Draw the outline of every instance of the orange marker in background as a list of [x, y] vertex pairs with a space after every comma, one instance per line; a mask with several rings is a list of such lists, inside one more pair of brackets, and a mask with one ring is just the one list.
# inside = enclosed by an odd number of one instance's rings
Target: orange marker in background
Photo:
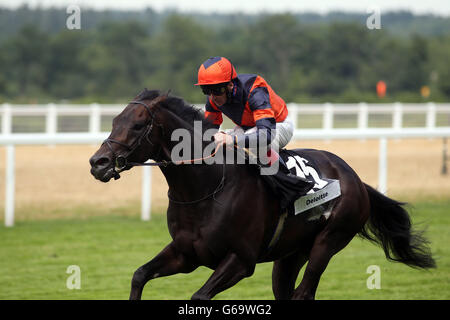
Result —
[[430, 94], [430, 89], [429, 87], [425, 85], [426, 86], [422, 86], [420, 91], [423, 98], [429, 98]]
[[377, 82], [376, 88], [378, 97], [381, 98], [385, 97], [386, 91], [386, 83], [383, 81], [381, 80]]

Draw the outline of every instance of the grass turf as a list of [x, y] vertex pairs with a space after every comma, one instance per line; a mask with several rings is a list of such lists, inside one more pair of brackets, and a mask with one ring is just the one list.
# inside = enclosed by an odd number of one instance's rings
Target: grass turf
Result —
[[[0, 299], [128, 299], [131, 278], [135, 269], [155, 256], [170, 240], [164, 215], [154, 214], [150, 222], [143, 222], [136, 218], [127, 216], [93, 217], [85, 219], [71, 219], [28, 221], [17, 222], [13, 228], [0, 227]], [[439, 268], [429, 271], [415, 270], [401, 264], [389, 262], [385, 259], [382, 249], [364, 240], [356, 238], [332, 259], [322, 278], [316, 295], [316, 299], [450, 299], [450, 232], [449, 199], [439, 202], [417, 202], [410, 213], [417, 228], [428, 226], [425, 236], [432, 242], [431, 247]], [[143, 299], [189, 299], [194, 292], [199, 289], [211, 274], [211, 270], [201, 267], [190, 274], [182, 274], [150, 281], [144, 289]], [[273, 299], [271, 287], [271, 276], [272, 262], [258, 265], [253, 276], [243, 280], [233, 287], [218, 295], [216, 299]], [[365, 272], [370, 265], [378, 265], [381, 272], [381, 289], [368, 290], [366, 282], [370, 274]], [[78, 265], [81, 271], [81, 288], [70, 290], [65, 285], [70, 274], [65, 272], [70, 265]]]

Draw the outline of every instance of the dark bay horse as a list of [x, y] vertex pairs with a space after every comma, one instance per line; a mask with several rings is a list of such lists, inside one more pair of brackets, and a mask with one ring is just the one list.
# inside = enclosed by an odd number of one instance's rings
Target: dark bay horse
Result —
[[[210, 299], [220, 292], [231, 287], [244, 278], [252, 275], [257, 263], [274, 261], [272, 279], [275, 299], [313, 299], [321, 276], [333, 255], [340, 251], [357, 235], [381, 245], [387, 258], [417, 268], [436, 267], [426, 240], [412, 230], [409, 215], [401, 203], [385, 196], [361, 181], [352, 168], [336, 155], [325, 151], [295, 149], [299, 155], [314, 159], [324, 177], [340, 180], [341, 196], [334, 202], [328, 217], [323, 216], [311, 222], [302, 215], [288, 215], [284, 222], [284, 228], [275, 245], [269, 249], [269, 245], [282, 213], [277, 199], [260, 176], [258, 171], [248, 165], [236, 164], [171, 164], [171, 152], [177, 142], [171, 140], [171, 135], [177, 128], [185, 128], [194, 135], [193, 121], [202, 121], [204, 130], [213, 127], [204, 117], [202, 112], [186, 104], [182, 99], [161, 94], [157, 91], [143, 90], [114, 120], [111, 134], [90, 160], [92, 173], [96, 179], [107, 182], [112, 178], [118, 178], [121, 171], [131, 169], [133, 165], [152, 159], [159, 164], [169, 186], [169, 204], [167, 212], [168, 229], [173, 240], [154, 258], [136, 270], [132, 278], [130, 299], [140, 299], [145, 284], [152, 279], [180, 273], [190, 273], [201, 265], [215, 270], [207, 282], [193, 295], [191, 299]], [[299, 286], [294, 288], [299, 271], [307, 263], [303, 278]]]

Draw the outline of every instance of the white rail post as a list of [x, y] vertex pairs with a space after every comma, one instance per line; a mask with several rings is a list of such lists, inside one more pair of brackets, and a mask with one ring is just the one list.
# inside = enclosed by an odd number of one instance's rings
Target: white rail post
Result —
[[94, 103], [90, 105], [91, 110], [90, 112], [89, 123], [89, 127], [90, 133], [98, 133], [100, 132], [101, 124], [101, 113], [100, 106], [96, 103]]
[[436, 126], [436, 105], [433, 103], [435, 102], [428, 102], [427, 105], [426, 125], [426, 126], [428, 130], [433, 130]]
[[327, 130], [331, 130], [333, 127], [333, 116], [334, 118], [333, 109], [333, 105], [330, 103], [325, 103], [324, 109], [323, 120], [323, 129]]
[[290, 104], [289, 113], [290, 117], [293, 123], [294, 129], [297, 129], [298, 125], [298, 110], [299, 106], [297, 104], [293, 103]]
[[[396, 102], [395, 104], [394, 102], [394, 110], [393, 114], [392, 125], [394, 130], [402, 130], [403, 122], [403, 106], [400, 102]], [[401, 140], [400, 138], [396, 138], [395, 141], [397, 141], [397, 142]]]
[[385, 137], [381, 137], [379, 141], [379, 176], [378, 187], [378, 191], [386, 195], [387, 193], [387, 140]]
[[15, 149], [14, 145], [6, 145], [6, 170], [5, 193], [5, 227], [12, 227], [14, 224], [14, 201], [15, 195]]
[[11, 133], [12, 131], [12, 113], [11, 106], [12, 105], [4, 103], [6, 104], [3, 104], [2, 126], [2, 133], [6, 135]]
[[363, 102], [361, 102], [360, 104], [359, 102], [358, 119], [358, 127], [360, 130], [364, 130], [368, 128], [368, 107], [367, 103]]
[[143, 169], [142, 174], [142, 181], [141, 214], [141, 220], [144, 221], [149, 221], [151, 217], [151, 167], [147, 166], [143, 166], [142, 169]]
[[[332, 130], [333, 128], [333, 122], [334, 114], [333, 105], [330, 103], [325, 103], [324, 107], [323, 122], [323, 129], [326, 130]], [[331, 141], [330, 139], [326, 139], [325, 141], [326, 143], [330, 143]]]
[[395, 130], [400, 130], [402, 129], [403, 117], [403, 106], [400, 102], [396, 102], [395, 104], [394, 102], [394, 110], [393, 114], [392, 125]]
[[[358, 113], [358, 129], [361, 130], [366, 130], [368, 127], [368, 107], [367, 103], [363, 102], [361, 102], [360, 104], [359, 102]], [[360, 139], [360, 141], [364, 141], [367, 139]]]
[[46, 133], [49, 134], [56, 134], [57, 130], [57, 112], [55, 104], [51, 103], [50, 102], [47, 106], [46, 125]]

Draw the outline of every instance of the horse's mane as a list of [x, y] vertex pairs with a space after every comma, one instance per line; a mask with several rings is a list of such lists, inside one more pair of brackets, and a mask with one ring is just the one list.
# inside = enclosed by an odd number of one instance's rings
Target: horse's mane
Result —
[[[206, 119], [205, 118], [203, 110], [200, 109], [188, 104], [182, 99], [174, 96], [169, 96], [167, 93], [167, 98], [158, 104], [172, 112], [192, 126], [194, 125], [194, 121], [201, 121], [203, 131], [215, 127], [213, 123]], [[152, 100], [162, 95], [159, 90], [151, 90], [145, 89], [134, 99], [139, 100]]]

